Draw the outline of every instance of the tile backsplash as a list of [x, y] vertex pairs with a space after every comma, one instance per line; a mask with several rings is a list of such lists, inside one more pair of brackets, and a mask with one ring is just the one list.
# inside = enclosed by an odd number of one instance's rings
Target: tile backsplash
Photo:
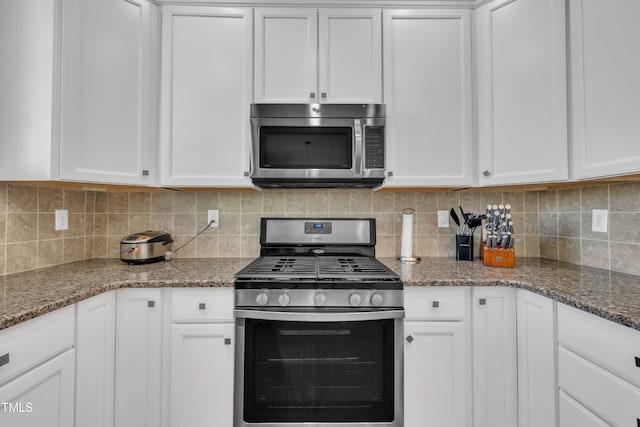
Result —
[[[370, 190], [267, 190], [260, 192], [93, 192], [0, 183], [0, 275], [90, 258], [119, 258], [119, 242], [127, 234], [152, 229], [172, 233], [177, 248], [196, 235], [207, 224], [207, 210], [218, 209], [220, 213], [219, 227], [209, 229], [176, 253], [175, 257], [251, 257], [259, 255], [259, 220], [261, 216], [338, 217], [373, 217], [377, 219], [377, 256], [395, 257], [400, 253], [402, 214], [404, 208], [415, 208], [414, 239], [414, 254], [426, 257], [455, 257], [455, 225], [451, 220], [448, 228], [437, 228], [437, 211], [461, 207], [467, 212], [484, 213], [487, 204], [511, 204], [516, 234], [516, 253], [521, 256], [550, 258], [636, 274], [640, 274], [631, 254], [640, 248], [640, 221], [639, 183], [588, 187], [555, 191], [502, 192], [482, 191], [438, 192], [374, 192]], [[590, 233], [591, 209], [611, 209], [610, 231], [606, 233]], [[55, 209], [69, 209], [69, 230], [54, 231], [54, 213]]]

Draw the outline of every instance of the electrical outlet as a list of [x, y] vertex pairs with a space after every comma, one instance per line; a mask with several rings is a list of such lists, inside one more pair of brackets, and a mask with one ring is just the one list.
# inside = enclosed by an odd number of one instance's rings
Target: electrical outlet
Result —
[[215, 222], [209, 226], [212, 227], [219, 227], [219, 210], [208, 210], [208, 223], [211, 223], [212, 219]]
[[602, 232], [606, 233], [608, 229], [608, 210], [604, 210], [592, 209], [592, 232]]
[[449, 218], [450, 212], [446, 210], [438, 210], [438, 227], [441, 228], [448, 228], [449, 226]]
[[55, 210], [55, 230], [57, 231], [64, 230], [68, 230], [68, 210]]

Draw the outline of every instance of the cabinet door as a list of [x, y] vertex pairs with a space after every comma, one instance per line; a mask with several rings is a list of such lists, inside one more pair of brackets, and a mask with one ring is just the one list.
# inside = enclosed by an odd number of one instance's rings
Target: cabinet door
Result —
[[564, 180], [568, 179], [565, 32], [565, 0], [499, 0], [484, 4], [476, 10], [475, 28], [477, 71], [479, 183], [483, 185], [512, 184]]
[[558, 389], [556, 380], [557, 352], [556, 323], [555, 303], [550, 299], [518, 288], [517, 293], [518, 376], [518, 427], [552, 427], [557, 425], [557, 409], [556, 405]]
[[317, 94], [318, 82], [317, 59], [318, 53], [317, 10], [305, 8], [255, 8], [255, 72], [254, 103], [319, 103]]
[[471, 57], [470, 12], [462, 9], [450, 10], [423, 10], [385, 10], [383, 18], [384, 76], [384, 97], [387, 107], [387, 122], [386, 133], [389, 177], [384, 184], [388, 187], [438, 186], [471, 185], [473, 180]]
[[162, 309], [160, 289], [126, 289], [117, 291], [116, 348], [115, 391], [115, 427], [156, 427], [160, 425], [161, 375], [161, 353]]
[[251, 100], [251, 48], [252, 20], [251, 9], [167, 6], [162, 9], [162, 61], [161, 146], [160, 159], [162, 170], [162, 185], [174, 186], [245, 187], [251, 185], [249, 178], [249, 107]]
[[58, 427], [68, 427], [73, 426], [74, 413], [74, 372], [75, 350], [71, 349], [8, 383], [0, 387], [0, 425], [15, 427], [33, 427], [37, 426]]
[[640, 3], [634, 0], [605, 1], [601, 0], [571, 0], [570, 5], [570, 60], [572, 144], [572, 170], [574, 178], [588, 178], [629, 173], [638, 173], [640, 169], [640, 95], [640, 53], [637, 48], [640, 37]]
[[173, 325], [171, 336], [171, 427], [203, 427], [211, 425], [213, 419], [218, 426], [231, 426], [233, 422], [234, 352], [233, 336], [234, 332], [234, 324], [207, 324]]
[[515, 288], [489, 287], [473, 288], [472, 308], [473, 388], [473, 427], [512, 427], [517, 425], [517, 346], [516, 323], [516, 292]]
[[320, 101], [330, 103], [382, 103], [382, 30], [380, 9], [319, 9], [319, 83]]
[[405, 384], [404, 389], [405, 409], [404, 407], [405, 427], [461, 427], [470, 425], [468, 414], [472, 410], [467, 396], [470, 385], [469, 370], [466, 356], [468, 349], [466, 343], [465, 322], [405, 322], [404, 373]]
[[65, 0], [63, 11], [63, 45], [62, 120], [60, 158], [62, 179], [128, 184], [149, 184], [154, 173], [151, 143], [155, 140], [153, 118], [156, 104], [153, 100], [153, 92], [157, 86], [153, 53], [154, 39], [152, 21], [156, 6], [146, 0]]
[[115, 328], [116, 292], [108, 292], [78, 303], [77, 310], [76, 370], [76, 427], [113, 427], [114, 420]]

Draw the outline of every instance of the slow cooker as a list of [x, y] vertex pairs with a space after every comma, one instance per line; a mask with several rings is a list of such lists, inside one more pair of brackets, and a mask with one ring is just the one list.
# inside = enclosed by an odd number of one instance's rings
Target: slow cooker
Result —
[[129, 264], [142, 264], [160, 261], [165, 259], [165, 254], [171, 251], [173, 246], [173, 240], [170, 234], [162, 231], [155, 231], [150, 230], [133, 234], [124, 238], [120, 243], [120, 260]]

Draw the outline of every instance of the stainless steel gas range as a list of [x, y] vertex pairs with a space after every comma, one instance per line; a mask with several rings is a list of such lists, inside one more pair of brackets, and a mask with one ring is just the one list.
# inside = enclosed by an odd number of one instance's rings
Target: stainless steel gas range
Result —
[[375, 258], [375, 219], [336, 219], [263, 218], [261, 222], [261, 256], [238, 273], [235, 280], [236, 349], [234, 427], [345, 427], [350, 426], [403, 427], [402, 365], [403, 357], [403, 286], [398, 276]]

